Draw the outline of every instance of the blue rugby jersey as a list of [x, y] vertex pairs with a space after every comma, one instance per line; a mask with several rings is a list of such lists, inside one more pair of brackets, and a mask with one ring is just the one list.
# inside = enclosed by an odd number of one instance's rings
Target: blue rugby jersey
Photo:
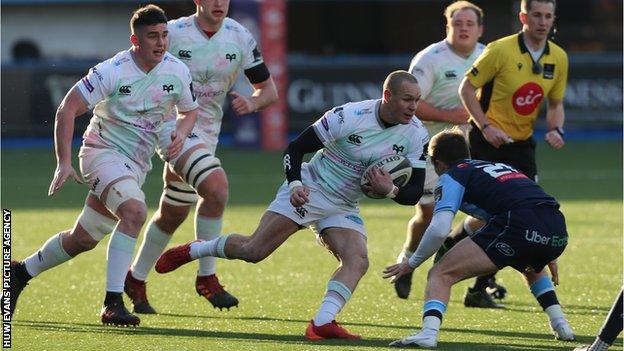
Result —
[[509, 165], [478, 160], [465, 160], [451, 166], [449, 170], [440, 177], [435, 192], [436, 203], [434, 213], [442, 211], [451, 211], [455, 213], [459, 210], [480, 219], [487, 220], [493, 215], [516, 209], [533, 207], [539, 205], [559, 206], [558, 202], [533, 181]]

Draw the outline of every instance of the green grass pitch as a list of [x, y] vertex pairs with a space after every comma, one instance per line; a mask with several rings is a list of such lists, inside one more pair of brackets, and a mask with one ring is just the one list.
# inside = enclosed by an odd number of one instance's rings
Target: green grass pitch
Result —
[[[297, 233], [269, 258], [256, 265], [231, 261], [219, 261], [218, 266], [222, 283], [241, 300], [240, 306], [229, 311], [216, 310], [194, 292], [195, 265], [190, 264], [173, 273], [162, 275], [152, 272], [148, 278], [148, 291], [152, 303], [161, 314], [154, 316], [143, 316], [140, 328], [103, 327], [99, 322], [98, 314], [104, 296], [106, 239], [97, 248], [35, 278], [23, 292], [12, 325], [13, 348], [19, 350], [383, 350], [390, 341], [407, 335], [421, 326], [422, 299], [429, 262], [415, 272], [412, 294], [407, 301], [396, 298], [392, 286], [381, 278], [382, 268], [393, 262], [403, 242], [406, 223], [414, 210], [386, 200], [366, 200], [361, 207], [369, 235], [370, 268], [338, 320], [352, 331], [363, 335], [365, 339], [357, 342], [327, 341], [312, 344], [303, 339], [304, 329], [319, 305], [328, 278], [337, 265], [335, 259], [315, 243], [313, 234], [306, 230]], [[538, 159], [541, 185], [560, 200], [569, 227], [570, 243], [560, 260], [560, 282], [557, 294], [580, 341], [572, 343], [553, 341], [546, 318], [517, 273], [509, 268], [500, 273], [497, 279], [509, 289], [506, 312], [463, 308], [462, 299], [469, 282], [463, 282], [454, 287], [437, 348], [444, 350], [570, 350], [579, 343], [592, 341], [622, 284], [622, 142], [575, 142], [556, 152], [538, 143]], [[38, 249], [47, 238], [63, 229], [71, 227], [80, 211], [86, 192], [86, 187], [68, 182], [58, 195], [50, 198], [45, 195], [54, 170], [54, 157], [51, 149], [6, 150], [2, 151], [2, 207], [12, 210], [12, 253], [14, 259], [21, 259]], [[230, 180], [230, 201], [225, 214], [224, 232], [251, 233], [282, 180], [280, 154], [224, 149], [220, 155]], [[160, 161], [144, 186], [151, 215], [155, 209], [160, 191]], [[193, 238], [192, 221], [188, 219], [172, 240], [173, 245]], [[612, 349], [622, 350], [621, 336]]]

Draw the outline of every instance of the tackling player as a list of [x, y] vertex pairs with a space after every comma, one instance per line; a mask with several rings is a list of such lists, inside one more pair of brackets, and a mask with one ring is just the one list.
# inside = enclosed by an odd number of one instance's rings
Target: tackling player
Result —
[[[461, 103], [458, 90], [463, 74], [468, 70], [483, 51], [484, 45], [478, 42], [483, 32], [483, 11], [477, 6], [467, 1], [457, 1], [446, 7], [444, 11], [447, 34], [445, 39], [429, 46], [417, 54], [410, 64], [409, 71], [417, 78], [421, 90], [422, 98], [417, 107], [416, 114], [428, 129], [430, 137], [442, 131], [451, 129], [456, 125], [460, 125], [465, 132], [468, 128], [468, 113]], [[415, 214], [409, 221], [403, 250], [397, 258], [398, 263], [411, 256], [417, 247], [431, 219], [434, 206], [433, 191], [438, 179], [429, 159], [427, 163], [425, 186], [423, 195], [415, 208]], [[482, 289], [472, 289], [468, 291], [465, 300], [466, 307], [500, 307], [485, 290], [485, 284]], [[394, 282], [397, 295], [405, 300], [411, 291], [412, 275], [406, 274]], [[499, 291], [497, 286], [492, 282], [492, 286]]]
[[[287, 181], [281, 186], [252, 236], [229, 234], [210, 241], [196, 241], [170, 249], [163, 254], [156, 264], [156, 270], [161, 273], [169, 272], [192, 260], [207, 256], [241, 260], [256, 263], [266, 258], [293, 234], [305, 226], [311, 228], [318, 236], [319, 242], [334, 254], [341, 264], [328, 282], [326, 294], [318, 311], [307, 327], [305, 337], [310, 340], [331, 338], [360, 339], [359, 335], [351, 333], [336, 323], [335, 317], [349, 300], [359, 281], [368, 268], [365, 224], [359, 214], [359, 201], [364, 195], [359, 183], [367, 166], [384, 156], [401, 154], [409, 160], [413, 168], [413, 173], [407, 185], [399, 189], [393, 184], [389, 173], [375, 168], [367, 175], [373, 192], [405, 205], [414, 205], [421, 196], [424, 179], [425, 158], [428, 135], [421, 122], [413, 116], [421, 94], [416, 79], [406, 71], [394, 71], [386, 79], [383, 86], [383, 98], [345, 104], [327, 112], [287, 147], [283, 160]], [[310, 162], [301, 164], [304, 154], [316, 152]]]
[[[221, 234], [223, 214], [228, 197], [228, 184], [226, 175], [215, 155], [223, 114], [222, 107], [227, 93], [235, 82], [238, 70], [242, 69], [255, 90], [250, 98], [231, 91], [232, 107], [239, 116], [259, 111], [277, 100], [276, 88], [253, 37], [247, 29], [226, 15], [229, 7], [229, 0], [195, 0], [196, 11], [194, 15], [170, 21], [168, 25], [170, 42], [169, 51], [188, 66], [192, 74], [194, 91], [199, 103], [199, 113], [197, 123], [178, 158], [171, 159], [164, 169], [164, 187], [159, 208], [148, 224], [141, 247], [126, 278], [125, 291], [132, 300], [135, 313], [157, 313], [148, 301], [145, 281], [154, 264], [167, 245], [175, 231], [183, 222], [196, 202], [195, 221], [195, 238], [202, 240], [212, 240]], [[216, 263], [213, 257], [199, 259], [195, 288], [198, 294], [205, 297], [216, 308], [229, 308], [238, 304], [238, 299], [225, 290], [216, 276]], [[173, 114], [160, 134], [159, 153], [163, 159], [170, 142], [169, 135], [175, 127], [175, 118]]]
[[[568, 237], [564, 216], [559, 210], [559, 203], [524, 174], [505, 164], [469, 159], [470, 155], [465, 138], [461, 133], [446, 131], [433, 137], [429, 147], [429, 153], [436, 172], [440, 177], [435, 192], [436, 203], [433, 217], [415, 253], [406, 261], [387, 267], [384, 271], [384, 278], [397, 278], [414, 270], [436, 252], [447, 236], [455, 215], [458, 209], [488, 223], [473, 235], [460, 241], [433, 266], [428, 274], [424, 305], [422, 330], [403, 339], [392, 342], [391, 346], [403, 347], [407, 346], [436, 347], [440, 326], [449, 301], [451, 287], [456, 283], [471, 277], [492, 273], [509, 265], [523, 274], [533, 294], [549, 317], [551, 327], [558, 340], [574, 340], [574, 336], [555, 294], [553, 283], [558, 285], [557, 260], [567, 245]], [[548, 265], [552, 275], [552, 282], [543, 268]]]
[[175, 158], [181, 151], [186, 135], [192, 130], [197, 114], [197, 104], [193, 95], [190, 72], [184, 64], [167, 52], [168, 40], [167, 19], [164, 12], [157, 6], [149, 5], [135, 11], [130, 21], [132, 47], [97, 65], [68, 92], [57, 111], [55, 127], [55, 145], [57, 165], [49, 191], [50, 196], [61, 188], [67, 179], [72, 178], [81, 184], [81, 180], [71, 165], [71, 145], [75, 118], [94, 108], [90, 124], [85, 132], [79, 154], [81, 172], [90, 188], [83, 210], [72, 229], [63, 231], [53, 236], [36, 252], [22, 261], [11, 263], [11, 314], [14, 310], [18, 297], [30, 279], [73, 258], [80, 253], [93, 249], [104, 236], [112, 232], [107, 251], [106, 295], [101, 313], [101, 321], [106, 324], [127, 325], [139, 325], [140, 319], [126, 310], [122, 297], [125, 276], [131, 261], [137, 237], [146, 217], [146, 207], [141, 189], [146, 174], [151, 168], [151, 158], [156, 147], [158, 133], [165, 119], [177, 106], [178, 117], [167, 152], [167, 158]]

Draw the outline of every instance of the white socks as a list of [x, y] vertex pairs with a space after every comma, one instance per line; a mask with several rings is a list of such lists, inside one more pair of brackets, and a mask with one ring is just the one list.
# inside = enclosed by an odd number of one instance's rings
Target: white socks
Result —
[[228, 258], [225, 254], [224, 250], [226, 241], [230, 234], [228, 234], [209, 241], [200, 241], [191, 243], [190, 248], [190, 255], [192, 259], [196, 259], [206, 257], [211, 257]]
[[556, 304], [555, 304], [548, 307], [544, 310], [545, 312], [548, 316], [551, 322], [559, 319], [565, 319], [561, 306], [562, 305]]
[[335, 280], [330, 280], [327, 286], [327, 290], [325, 296], [319, 309], [313, 320], [314, 325], [320, 326], [331, 322], [351, 297], [352, 293], [350, 289], [346, 285], [339, 281]]
[[33, 277], [39, 275], [40, 273], [56, 266], [73, 258], [63, 249], [61, 241], [61, 232], [48, 239], [43, 245], [40, 250], [27, 257], [24, 261], [25, 267], [28, 273]]
[[107, 276], [106, 291], [120, 293], [124, 291], [124, 283], [127, 272], [131, 262], [134, 249], [137, 239], [129, 236], [115, 229], [110, 239], [107, 254]]
[[154, 222], [150, 221], [146, 230], [144, 238], [140, 250], [131, 267], [132, 275], [137, 280], [145, 281], [149, 272], [154, 266], [156, 262], [168, 244], [172, 236], [160, 230]]
[[[196, 239], [208, 241], [218, 238], [221, 233], [222, 227], [222, 217], [214, 218], [203, 217], [196, 213], [195, 220], [195, 227]], [[209, 257], [216, 255], [211, 255], [208, 257], [204, 256], [200, 256], [199, 263], [198, 276], [206, 276], [215, 274], [216, 270], [216, 261], [215, 257]]]

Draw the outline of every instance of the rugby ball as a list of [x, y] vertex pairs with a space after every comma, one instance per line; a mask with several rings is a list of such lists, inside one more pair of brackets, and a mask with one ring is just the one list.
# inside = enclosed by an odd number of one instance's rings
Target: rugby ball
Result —
[[[390, 155], [382, 158], [371, 164], [365, 171], [361, 179], [361, 186], [366, 185], [370, 185], [365, 175], [374, 167], [380, 168], [386, 171], [391, 175], [394, 185], [400, 188], [407, 184], [412, 174], [412, 167], [408, 159], [399, 155]], [[366, 192], [363, 188], [362, 190], [368, 198], [380, 199], [385, 197], [371, 192]]]

